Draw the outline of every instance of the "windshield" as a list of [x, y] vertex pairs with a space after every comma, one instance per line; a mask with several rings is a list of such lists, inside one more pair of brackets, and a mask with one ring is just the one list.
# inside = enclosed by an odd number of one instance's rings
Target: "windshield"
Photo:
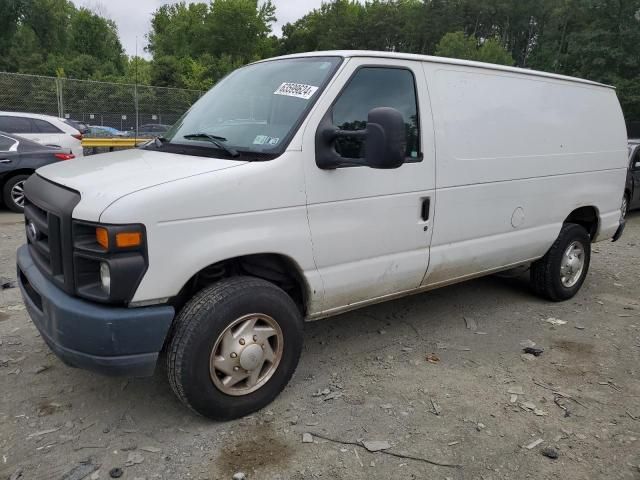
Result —
[[164, 136], [165, 145], [195, 145], [224, 151], [220, 144], [232, 151], [276, 154], [283, 151], [297, 127], [335, 71], [340, 61], [339, 57], [309, 57], [268, 61], [254, 64], [238, 69], [226, 77], [194, 104], [190, 109]]

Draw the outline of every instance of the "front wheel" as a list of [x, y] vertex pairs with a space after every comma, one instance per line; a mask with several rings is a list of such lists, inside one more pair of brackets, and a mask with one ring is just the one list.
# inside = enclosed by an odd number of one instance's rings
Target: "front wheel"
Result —
[[201, 415], [217, 420], [228, 420], [244, 416], [269, 404], [284, 388], [295, 371], [301, 352], [303, 339], [302, 318], [297, 306], [284, 291], [267, 281], [250, 277], [236, 277], [223, 280], [197, 293], [184, 307], [178, 315], [167, 355], [168, 375], [173, 391], [183, 403]]
[[536, 293], [552, 301], [560, 301], [572, 298], [580, 289], [586, 277], [590, 263], [591, 243], [588, 233], [581, 225], [566, 223], [562, 228], [558, 237], [545, 256], [535, 262], [531, 266], [530, 280], [533, 288]]
[[6, 207], [15, 212], [20, 213], [24, 212], [24, 183], [29, 177], [29, 175], [16, 175], [16, 176], [9, 178], [6, 182], [3, 189], [3, 199]]

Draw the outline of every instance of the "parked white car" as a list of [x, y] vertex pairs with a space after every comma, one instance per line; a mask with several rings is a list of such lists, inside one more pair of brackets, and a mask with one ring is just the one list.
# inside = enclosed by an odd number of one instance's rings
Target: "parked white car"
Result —
[[83, 150], [81, 142], [82, 138], [82, 134], [76, 129], [67, 123], [64, 119], [53, 116], [28, 113], [0, 111], [0, 131], [7, 133], [16, 134], [41, 144], [70, 150], [76, 158], [83, 156]]
[[138, 149], [98, 155], [89, 162], [69, 162], [43, 167], [25, 183], [27, 244], [17, 251], [19, 282], [28, 312], [51, 349], [68, 364], [109, 374], [152, 375], [160, 352], [166, 351], [168, 378], [175, 393], [188, 407], [210, 418], [227, 419], [245, 415], [270, 403], [291, 379], [302, 350], [303, 322], [523, 265], [530, 265], [532, 289], [551, 302], [573, 298], [587, 277], [592, 243], [619, 238], [624, 226], [621, 209], [628, 160], [624, 119], [613, 87], [545, 73], [451, 59], [384, 52], [336, 51], [293, 55], [255, 63], [236, 70], [203, 96], [167, 134]]

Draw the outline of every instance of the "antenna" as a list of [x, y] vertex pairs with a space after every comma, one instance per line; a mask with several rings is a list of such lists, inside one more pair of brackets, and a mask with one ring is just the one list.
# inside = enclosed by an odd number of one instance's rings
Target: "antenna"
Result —
[[139, 124], [138, 94], [137, 88], [138, 84], [138, 37], [136, 34], [135, 41], [135, 55], [134, 59], [135, 63], [134, 68], [135, 73], [134, 88], [135, 110], [135, 126], [134, 147], [138, 146], [137, 145], [137, 139]]

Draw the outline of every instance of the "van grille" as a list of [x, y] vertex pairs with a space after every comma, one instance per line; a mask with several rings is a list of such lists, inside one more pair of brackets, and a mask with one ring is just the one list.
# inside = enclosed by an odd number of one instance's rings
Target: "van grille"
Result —
[[62, 283], [64, 283], [64, 273], [62, 267], [62, 254], [60, 240], [60, 218], [54, 214], [45, 210], [30, 202], [28, 198], [25, 201], [25, 219], [27, 227], [27, 240], [32, 258], [41, 271], [51, 277], [61, 276]]
[[24, 212], [27, 243], [33, 262], [41, 272], [58, 286], [69, 293], [74, 293], [74, 285], [72, 255], [72, 243], [71, 214], [73, 209], [80, 199], [79, 194], [60, 186], [47, 181], [37, 175], [33, 175], [25, 184], [25, 207]]

